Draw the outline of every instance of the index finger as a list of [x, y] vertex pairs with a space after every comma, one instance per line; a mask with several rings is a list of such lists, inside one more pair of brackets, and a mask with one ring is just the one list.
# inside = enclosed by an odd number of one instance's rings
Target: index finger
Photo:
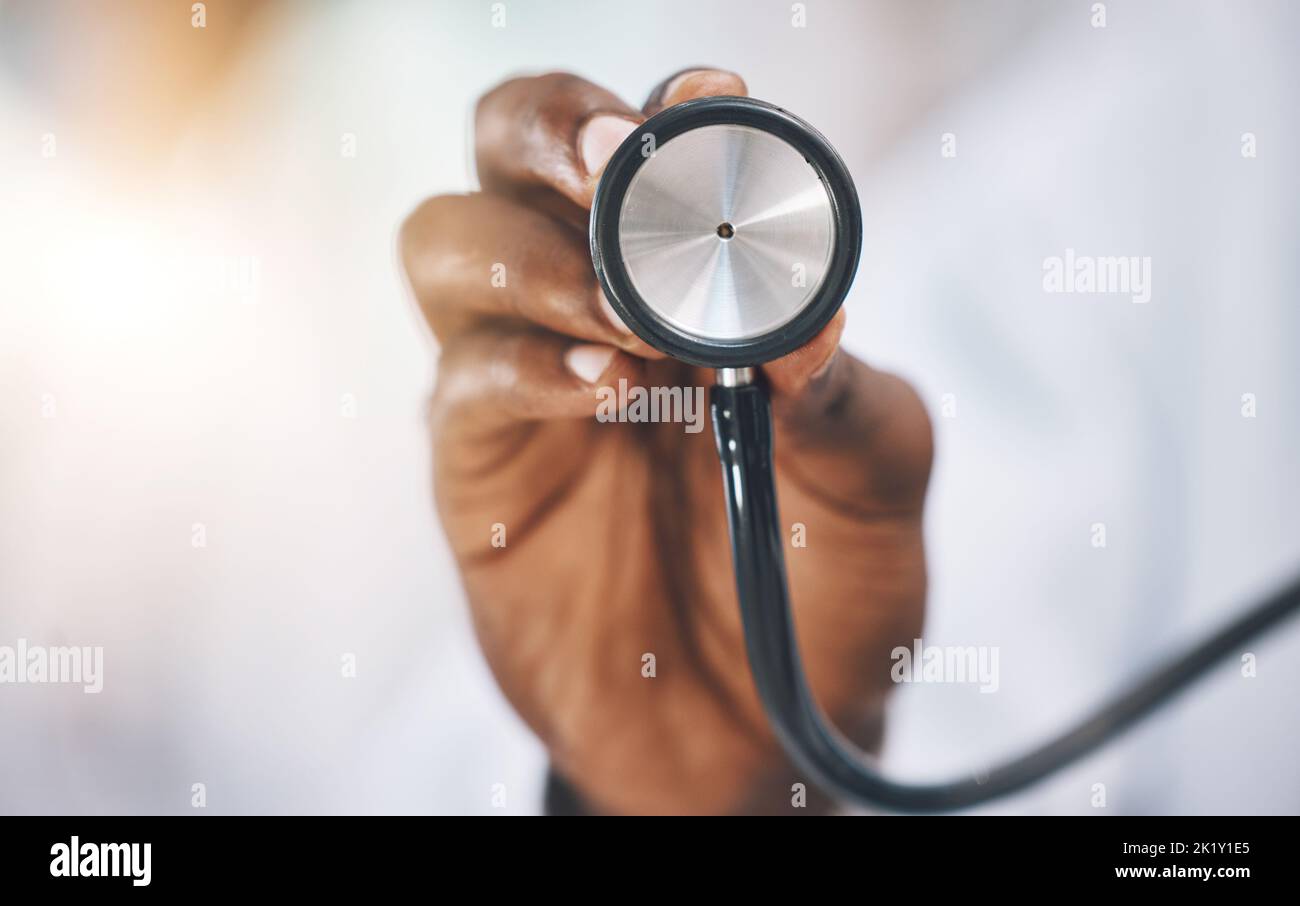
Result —
[[720, 95], [746, 95], [746, 85], [739, 75], [724, 70], [699, 67], [683, 70], [664, 80], [652, 91], [643, 113], [635, 110], [606, 89], [570, 73], [553, 73], [537, 77], [510, 79], [480, 99], [475, 115], [475, 154], [481, 184], [485, 191], [503, 195], [550, 213], [569, 217], [589, 209], [601, 171], [616, 148], [648, 116], [662, 109], [693, 98]]
[[486, 191], [504, 195], [553, 213], [567, 204], [570, 208], [589, 209], [601, 168], [618, 145], [645, 117], [607, 90], [569, 73], [553, 73], [539, 77], [510, 79], [481, 98], [475, 114], [475, 151], [480, 183]]

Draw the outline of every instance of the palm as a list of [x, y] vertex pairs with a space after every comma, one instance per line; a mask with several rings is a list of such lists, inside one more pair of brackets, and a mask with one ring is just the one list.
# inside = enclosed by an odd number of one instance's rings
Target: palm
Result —
[[[458, 446], [440, 448], [437, 488], [443, 519], [462, 544], [455, 546], [482, 646], [507, 697], [556, 755], [560, 769], [582, 777], [588, 793], [621, 810], [730, 808], [778, 758], [749, 677], [735, 595], [719, 470], [710, 429], [688, 434], [682, 424], [603, 424], [590, 419], [526, 424], [470, 451]], [[923, 571], [913, 514], [876, 519], [857, 499], [853, 516], [825, 489], [812, 487], [777, 458], [783, 519], [793, 541], [800, 522], [807, 547], [787, 545], [787, 560], [801, 641], [814, 689], [825, 706], [852, 734], [874, 724], [854, 703], [872, 700], [887, 681], [888, 649], [918, 614]], [[672, 363], [655, 363], [649, 383], [660, 386], [697, 384], [709, 374]], [[714, 777], [715, 802], [698, 801], [703, 778]], [[689, 803], [665, 799], [665, 789], [695, 790]], [[772, 788], [789, 790], [789, 778], [773, 778]]]

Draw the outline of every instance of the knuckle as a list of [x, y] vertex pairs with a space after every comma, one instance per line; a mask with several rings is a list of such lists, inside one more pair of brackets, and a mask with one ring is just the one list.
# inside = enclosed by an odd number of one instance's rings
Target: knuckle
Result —
[[577, 86], [585, 83], [578, 75], [562, 71], [552, 71], [540, 75], [515, 77], [502, 82], [484, 94], [476, 104], [475, 120], [481, 129], [490, 124], [486, 122], [497, 114], [509, 114], [509, 119], [514, 120], [520, 117], [527, 119], [537, 118], [539, 111], [553, 107], [557, 101], [573, 94]]
[[909, 381], [895, 377], [898, 398], [894, 418], [895, 425], [893, 430], [897, 452], [892, 459], [898, 483], [901, 488], [923, 495], [929, 481], [934, 457], [934, 438], [932, 421], [919, 393]]
[[410, 272], [413, 264], [429, 248], [431, 238], [450, 205], [450, 196], [436, 196], [424, 200], [404, 218], [398, 232], [398, 245], [404, 267]]
[[459, 347], [453, 346], [444, 350], [439, 357], [433, 394], [429, 406], [430, 422], [437, 434], [443, 432], [472, 404], [478, 384], [474, 374], [472, 359], [462, 353]]
[[439, 295], [438, 288], [444, 281], [448, 269], [459, 265], [456, 247], [450, 240], [461, 233], [473, 202], [473, 195], [444, 195], [428, 198], [406, 217], [398, 231], [398, 249], [400, 261], [413, 289], [422, 301], [436, 302]]
[[579, 102], [588, 84], [585, 80], [568, 72], [552, 72], [538, 78], [538, 95], [526, 118], [527, 125], [542, 132], [549, 141], [558, 138], [573, 139], [579, 114], [585, 111], [585, 105]]
[[499, 83], [481, 95], [476, 104], [474, 117], [478, 120], [492, 113], [512, 98], [530, 79], [526, 77], [513, 77]]

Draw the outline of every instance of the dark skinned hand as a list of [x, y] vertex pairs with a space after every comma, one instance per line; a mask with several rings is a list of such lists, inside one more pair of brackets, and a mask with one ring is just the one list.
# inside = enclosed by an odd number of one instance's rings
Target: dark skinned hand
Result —
[[[746, 94], [744, 82], [732, 73], [700, 68], [661, 83], [640, 112], [578, 76], [557, 74], [507, 81], [480, 100], [474, 126], [481, 193], [430, 198], [409, 217], [401, 232], [401, 255], [413, 292], [442, 349], [431, 416], [436, 503], [467, 590], [478, 638], [505, 696], [547, 746], [554, 765], [593, 811], [629, 813], [791, 812], [792, 784], [809, 782], [785, 759], [764, 717], [749, 674], [736, 602], [720, 473], [710, 429], [689, 434], [681, 423], [606, 423], [596, 420], [598, 386], [691, 387], [711, 385], [713, 373], [664, 358], [626, 330], [603, 298], [595, 278], [586, 239], [588, 213], [600, 170], [621, 139], [654, 111], [698, 96]], [[829, 716], [864, 747], [878, 744], [893, 648], [919, 635], [926, 593], [921, 517], [931, 460], [930, 423], [916, 395], [902, 380], [869, 367], [838, 348], [845, 316], [842, 310], [816, 338], [785, 358], [763, 365], [776, 416], [778, 494], [786, 538], [802, 522], [806, 546], [786, 548], [796, 625], [812, 689]], [[654, 654], [654, 677], [644, 676], [645, 654]]]

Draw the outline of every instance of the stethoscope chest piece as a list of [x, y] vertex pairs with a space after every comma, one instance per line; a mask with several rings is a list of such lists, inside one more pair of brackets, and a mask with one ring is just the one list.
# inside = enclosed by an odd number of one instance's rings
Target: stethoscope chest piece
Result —
[[593, 261], [608, 299], [627, 325], [655, 348], [692, 364], [716, 368], [752, 367], [791, 352], [811, 339], [839, 309], [856, 270], [861, 242], [861, 215], [852, 180], [839, 156], [815, 129], [779, 108], [747, 98], [721, 97], [689, 101], [653, 116], [615, 151], [601, 178], [593, 205], [590, 236]]

